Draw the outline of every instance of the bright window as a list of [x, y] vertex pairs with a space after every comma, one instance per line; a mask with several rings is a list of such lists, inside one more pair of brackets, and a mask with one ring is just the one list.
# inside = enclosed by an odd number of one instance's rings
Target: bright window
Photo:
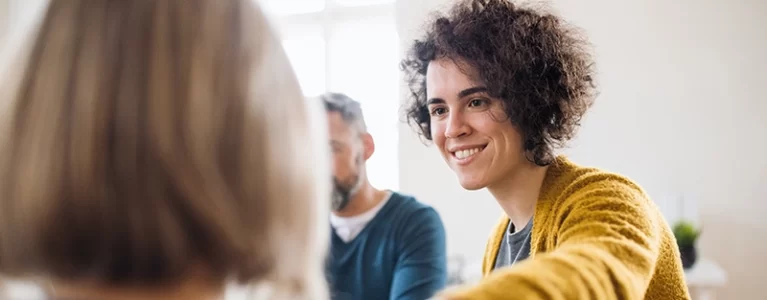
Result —
[[[288, 57], [289, 57], [298, 78], [299, 83], [303, 91], [306, 96], [316, 96], [322, 94], [326, 88], [325, 72], [326, 68], [326, 61], [325, 54], [326, 44], [324, 39], [320, 36], [312, 37], [289, 37], [283, 40], [283, 46]], [[312, 49], [308, 52], [306, 49]]]
[[369, 180], [375, 187], [398, 190], [398, 182], [398, 86], [398, 39], [394, 17], [394, 0], [260, 0], [271, 17], [281, 36], [285, 50], [293, 66], [304, 94], [308, 96], [316, 96], [326, 91], [342, 92], [359, 101], [362, 105], [368, 127], [376, 142], [376, 152], [367, 163]]
[[264, 5], [265, 10], [272, 14], [280, 16], [310, 13], [314, 13], [323, 11], [325, 7], [325, 0], [262, 0], [262, 5]]

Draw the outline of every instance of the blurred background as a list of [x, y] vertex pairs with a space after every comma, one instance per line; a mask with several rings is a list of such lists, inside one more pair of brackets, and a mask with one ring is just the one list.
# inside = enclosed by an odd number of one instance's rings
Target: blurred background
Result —
[[[640, 183], [659, 205], [672, 226], [684, 222], [702, 233], [693, 241], [699, 257], [687, 271], [688, 283], [698, 299], [767, 299], [767, 216], [767, 36], [767, 0], [687, 0], [665, 1], [552, 0], [541, 2], [586, 31], [595, 49], [601, 95], [585, 119], [578, 138], [564, 152], [577, 162], [624, 174]], [[479, 264], [490, 229], [502, 212], [487, 191], [465, 192], [434, 148], [424, 144], [404, 122], [399, 109], [408, 94], [397, 64], [431, 12], [447, 8], [453, 0], [254, 0], [263, 4], [279, 33], [306, 97], [329, 91], [343, 92], [362, 102], [366, 120], [376, 142], [376, 153], [368, 163], [370, 179], [376, 187], [399, 190], [435, 207], [443, 218], [448, 236], [448, 253], [453, 257], [454, 281], [477, 280]], [[30, 12], [42, 0], [0, 0], [0, 44], [26, 21]]]

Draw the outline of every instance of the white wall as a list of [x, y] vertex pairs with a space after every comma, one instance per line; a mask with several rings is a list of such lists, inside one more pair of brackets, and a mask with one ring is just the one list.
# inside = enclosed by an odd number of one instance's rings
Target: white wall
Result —
[[[601, 94], [585, 120], [578, 138], [566, 152], [577, 162], [601, 167], [625, 174], [637, 181], [659, 202], [681, 195], [697, 203], [698, 221], [705, 227], [700, 243], [702, 255], [714, 260], [729, 272], [730, 283], [719, 295], [726, 299], [761, 299], [767, 291], [760, 277], [767, 275], [767, 220], [763, 217], [767, 210], [767, 161], [767, 111], [767, 2], [759, 0], [705, 1], [684, 0], [666, 1], [554, 0], [553, 8], [570, 21], [584, 29], [595, 47]], [[441, 214], [447, 227], [449, 252], [480, 259], [490, 229], [500, 212], [488, 192], [464, 192], [434, 148], [424, 146], [404, 123], [400, 129], [401, 189], [436, 207]], [[402, 1], [397, 5], [403, 49], [412, 42], [428, 11], [435, 7], [444, 7], [450, 0]]]

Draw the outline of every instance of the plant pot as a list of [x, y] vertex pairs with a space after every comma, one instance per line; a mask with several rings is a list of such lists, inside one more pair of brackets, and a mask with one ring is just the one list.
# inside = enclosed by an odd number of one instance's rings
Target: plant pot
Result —
[[692, 246], [686, 246], [684, 247], [680, 247], [679, 249], [680, 251], [682, 264], [684, 269], [688, 269], [692, 267], [695, 263], [697, 259], [697, 252], [696, 247]]

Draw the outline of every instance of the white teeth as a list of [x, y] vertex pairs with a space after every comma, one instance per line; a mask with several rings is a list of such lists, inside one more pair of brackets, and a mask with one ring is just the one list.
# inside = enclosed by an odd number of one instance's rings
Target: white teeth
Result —
[[469, 157], [477, 153], [483, 149], [481, 148], [475, 148], [471, 149], [461, 150], [455, 152], [454, 155], [459, 159], [464, 159]]

